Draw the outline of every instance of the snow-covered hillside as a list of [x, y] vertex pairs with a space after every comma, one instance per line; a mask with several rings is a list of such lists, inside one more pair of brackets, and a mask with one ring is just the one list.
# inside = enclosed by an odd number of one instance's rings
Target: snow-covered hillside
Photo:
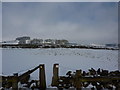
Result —
[[[12, 73], [16, 73], [18, 72], [19, 74], [26, 70], [31, 69], [35, 67], [40, 64], [45, 64], [46, 69], [47, 81], [47, 86], [50, 85], [52, 76], [52, 70], [53, 64], [58, 63], [60, 64], [60, 75], [65, 75], [68, 70], [70, 70], [74, 71], [77, 69], [81, 69], [86, 71], [90, 68], [93, 68], [97, 70], [98, 68], [110, 70], [117, 70], [118, 68], [118, 51], [116, 50], [101, 50], [83, 49], [68, 49], [62, 48], [50, 49], [52, 48], [46, 49], [11, 49], [5, 48], [0, 50], [2, 50], [2, 51], [3, 71], [3, 75], [11, 75]], [[36, 72], [32, 74], [31, 78], [36, 79], [38, 78], [38, 71], [36, 71]]]

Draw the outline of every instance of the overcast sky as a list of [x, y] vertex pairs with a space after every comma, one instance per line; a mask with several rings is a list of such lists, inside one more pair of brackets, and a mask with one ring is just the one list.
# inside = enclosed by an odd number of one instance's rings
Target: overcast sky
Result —
[[2, 41], [2, 3], [0, 1], [0, 41]]
[[27, 1], [32, 2], [118, 2], [120, 0], [0, 0], [3, 2], [29, 2]]
[[13, 3], [3, 2], [2, 5], [2, 30], [3, 40], [13, 40], [17, 37], [24, 36], [29, 36], [32, 38], [40, 38], [44, 39], [48, 38], [59, 39], [66, 39], [70, 41], [70, 42], [89, 43], [96, 43], [100, 44], [109, 43], [117, 43], [118, 39], [118, 11], [117, 2], [111, 2], [113, 3], [107, 2], [108, 3], [102, 2], [104, 3], [98, 2], [84, 2], [86, 3], [80, 2], [75, 2], [77, 3], [71, 2], [66, 2], [68, 3], [62, 2], [43, 2], [36, 3], [30, 2], [26, 2], [21, 3], [19, 2]]

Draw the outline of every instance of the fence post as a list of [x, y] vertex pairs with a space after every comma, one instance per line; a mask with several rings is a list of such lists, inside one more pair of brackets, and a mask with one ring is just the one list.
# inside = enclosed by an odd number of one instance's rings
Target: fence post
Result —
[[14, 76], [12, 78], [12, 90], [18, 90], [18, 73], [14, 74]]
[[39, 74], [40, 86], [40, 90], [45, 90], [46, 88], [46, 79], [45, 72], [45, 68], [44, 64], [41, 64], [39, 68]]
[[80, 81], [80, 77], [82, 76], [81, 72], [83, 71], [80, 70], [76, 70], [75, 78], [74, 81], [74, 85], [76, 89], [77, 90], [83, 90], [81, 89], [82, 85]]
[[52, 82], [51, 86], [58, 86], [59, 82], [58, 83], [59, 77], [59, 64], [54, 64], [53, 69], [53, 73]]

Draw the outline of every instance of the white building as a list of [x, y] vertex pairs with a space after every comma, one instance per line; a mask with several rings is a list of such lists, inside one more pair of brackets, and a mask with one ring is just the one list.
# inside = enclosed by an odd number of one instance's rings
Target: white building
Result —
[[13, 40], [11, 41], [3, 41], [2, 44], [7, 44], [5, 45], [9, 44], [13, 44], [14, 45], [19, 44], [19, 41], [17, 40]]

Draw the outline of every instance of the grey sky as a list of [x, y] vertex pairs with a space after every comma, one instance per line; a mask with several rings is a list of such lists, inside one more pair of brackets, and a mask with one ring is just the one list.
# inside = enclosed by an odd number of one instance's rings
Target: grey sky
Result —
[[13, 3], [3, 2], [2, 7], [2, 22], [3, 26], [2, 30], [3, 40], [12, 40], [20, 36], [29, 36], [33, 38], [40, 38], [47, 39], [45, 38], [62, 39], [67, 39], [72, 42], [87, 43], [102, 43], [100, 44], [107, 43], [117, 43], [118, 35], [118, 13], [117, 2], [111, 2], [113, 3], [107, 2], [108, 3], [102, 2], [104, 3], [98, 2], [85, 2], [87, 3], [79, 2], [75, 3], [71, 2], [64, 3], [60, 2], [56, 3], [55, 2], [45, 3], [40, 2], [34, 3], [36, 2], [28, 3], [30, 2], [24, 3], [19, 3], [21, 2]]
[[27, 1], [32, 2], [118, 2], [120, 0], [2, 0], [2, 2], [29, 2]]
[[2, 3], [0, 1], [0, 42], [2, 39]]

